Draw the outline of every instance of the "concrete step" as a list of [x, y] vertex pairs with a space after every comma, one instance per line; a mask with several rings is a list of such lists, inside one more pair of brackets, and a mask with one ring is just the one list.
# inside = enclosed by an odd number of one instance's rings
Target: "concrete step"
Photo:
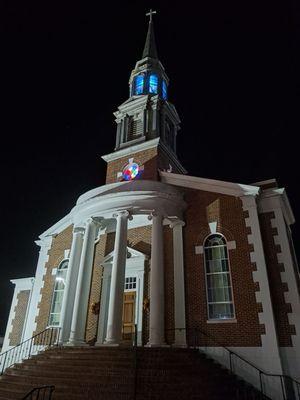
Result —
[[[69, 360], [59, 359], [60, 360], [41, 358], [43, 359], [36, 358], [34, 359], [30, 359], [25, 361], [24, 364], [27, 365], [29, 364], [34, 365], [42, 366], [43, 365], [58, 365], [66, 367], [79, 366], [77, 365], [82, 366], [82, 368], [95, 365], [95, 360], [91, 359], [92, 360], [80, 359]], [[133, 365], [133, 361], [124, 360], [122, 361], [118, 361], [117, 364], [118, 367], [129, 368]], [[101, 365], [105, 366], [112, 369], [116, 364], [115, 360], [110, 360], [108, 361], [102, 362]]]
[[91, 374], [94, 376], [108, 376], [106, 375], [121, 376], [119, 375], [131, 377], [134, 373], [134, 369], [125, 369], [125, 371], [123, 367], [118, 368], [115, 365], [113, 369], [108, 369], [101, 366], [87, 367], [83, 368], [80, 366], [73, 366], [69, 369], [65, 369], [64, 367], [60, 366], [51, 366], [45, 365], [42, 369], [38, 368], [34, 365], [25, 365], [19, 364], [12, 368], [6, 370], [5, 375], [31, 375], [46, 376], [59, 375], [66, 376], [70, 375], [75, 376], [79, 376], [83, 377]]
[[[118, 383], [133, 385], [135, 376], [133, 371], [130, 372], [124, 371], [117, 374], [111, 374], [110, 372], [103, 374], [99, 374], [89, 371], [89, 373], [79, 374], [72, 371], [66, 371], [62, 373], [52, 370], [27, 370], [18, 369], [14, 370], [10, 370], [4, 377], [4, 382], [29, 382], [33, 384], [45, 384], [50, 382], [54, 385], [61, 383], [62, 384], [77, 384], [79, 375], [82, 383], [103, 383]], [[158, 375], [156, 370], [150, 374], [138, 372], [137, 378], [138, 384], [157, 383], [163, 383], [167, 384], [172, 383], [182, 383], [183, 379], [186, 384], [193, 385], [195, 381], [198, 386], [199, 375], [195, 374], [191, 374], [187, 375], [183, 374], [171, 374], [166, 371], [162, 374]], [[214, 374], [202, 375], [201, 380], [203, 385], [205, 380], [206, 384], [211, 384], [216, 381], [221, 382], [226, 381], [227, 384], [235, 379], [233, 376], [228, 376], [222, 373], [217, 372]]]
[[[54, 375], [69, 376], [79, 376], [82, 378], [91, 374], [95, 377], [112, 375], [110, 376], [134, 376], [135, 372], [134, 367], [124, 369], [123, 366], [114, 365], [113, 369], [108, 369], [104, 366], [100, 364], [96, 364], [93, 366], [82, 368], [82, 366], [73, 366], [68, 369], [62, 366], [50, 365], [45, 364], [42, 369], [34, 364], [19, 364], [12, 368], [6, 370], [6, 375], [43, 376], [50, 377]], [[179, 369], [138, 368], [138, 377], [148, 377], [149, 379], [164, 378], [176, 379], [187, 375], [194, 378], [199, 377], [200, 372], [202, 379], [204, 376], [215, 377], [229, 373], [225, 370], [221, 370], [216, 368], [212, 369], [202, 365], [198, 368], [189, 370], [185, 368], [185, 370]]]
[[158, 348], [139, 348], [135, 349], [122, 347], [60, 347], [50, 349], [6, 370], [5, 374], [0, 380], [0, 398], [7, 400], [21, 398], [36, 386], [55, 385], [54, 400], [85, 400], [132, 400], [135, 380], [135, 356], [137, 356], [137, 400], [170, 400], [222, 400], [233, 399], [236, 389], [240, 384], [236, 378], [218, 364], [197, 351], [184, 349]]

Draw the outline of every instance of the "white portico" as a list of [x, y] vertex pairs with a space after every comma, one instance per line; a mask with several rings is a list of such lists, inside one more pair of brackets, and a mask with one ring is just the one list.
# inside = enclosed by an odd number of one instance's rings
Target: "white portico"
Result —
[[[138, 327], [139, 342], [141, 341], [142, 333], [144, 274], [145, 255], [135, 252], [127, 246], [127, 230], [133, 228], [152, 225], [149, 296], [150, 300], [149, 329], [149, 346], [159, 346], [165, 344], [164, 313], [164, 276], [163, 243], [163, 225], [168, 224], [173, 230], [173, 234], [176, 244], [174, 248], [174, 288], [176, 324], [181, 328], [185, 327], [184, 295], [183, 259], [180, 255], [182, 251], [182, 236], [180, 232], [183, 226], [182, 215], [185, 205], [180, 192], [174, 187], [157, 181], [142, 181], [122, 182], [108, 185], [92, 190], [81, 196], [71, 213], [74, 229], [61, 316], [62, 342], [71, 345], [80, 345], [85, 344], [85, 334], [89, 295], [91, 283], [95, 241], [104, 232], [115, 232], [114, 251], [106, 256], [103, 262], [104, 269], [98, 331], [96, 344], [118, 345], [121, 341], [123, 300], [126, 275], [138, 277], [136, 291], [136, 314], [135, 321]], [[185, 345], [185, 334], [175, 338], [176, 345]], [[139, 258], [139, 264], [133, 264]]]

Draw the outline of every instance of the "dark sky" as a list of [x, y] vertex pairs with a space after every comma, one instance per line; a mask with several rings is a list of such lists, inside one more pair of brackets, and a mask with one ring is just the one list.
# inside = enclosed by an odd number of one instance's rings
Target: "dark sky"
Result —
[[[0, 95], [2, 99], [0, 124], [1, 142], [1, 231], [0, 332], [4, 333], [12, 291], [11, 278], [34, 276], [39, 249], [34, 243], [38, 236], [69, 211], [80, 194], [104, 183], [105, 165], [100, 156], [114, 150], [115, 128], [112, 112], [128, 97], [128, 79], [136, 60], [140, 60], [147, 28], [146, 11], [151, 7], [158, 11], [155, 21], [156, 38], [160, 58], [170, 78], [170, 100], [175, 104], [182, 121], [182, 127], [178, 139], [178, 156], [191, 175], [245, 183], [276, 177], [281, 185], [286, 187], [296, 218], [300, 219], [299, 159], [299, 85], [300, 81], [299, 32], [300, 15], [298, 1], [194, 1], [98, 1], [96, 6], [86, 1], [67, 3], [15, 1], [1, 2], [1, 76]], [[300, 226], [294, 229], [295, 244], [299, 255]]]

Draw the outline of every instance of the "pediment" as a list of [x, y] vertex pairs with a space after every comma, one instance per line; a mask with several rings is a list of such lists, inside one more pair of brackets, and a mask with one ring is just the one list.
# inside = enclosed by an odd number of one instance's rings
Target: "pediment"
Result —
[[[127, 259], [139, 258], [146, 259], [147, 257], [148, 256], [143, 253], [138, 251], [128, 246], [127, 247]], [[114, 250], [104, 257], [102, 264], [103, 263], [110, 263], [113, 261], [114, 255]]]

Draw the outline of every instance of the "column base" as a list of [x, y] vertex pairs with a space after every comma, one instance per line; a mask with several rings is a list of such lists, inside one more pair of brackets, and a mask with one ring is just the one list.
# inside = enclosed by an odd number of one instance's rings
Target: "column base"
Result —
[[155, 347], [157, 348], [162, 347], [167, 348], [165, 347], [169, 347], [171, 346], [165, 343], [160, 343], [158, 344], [154, 343], [149, 343], [149, 342], [144, 346], [146, 347], [150, 347], [154, 348]]
[[175, 343], [171, 346], [173, 347], [178, 348], [187, 348], [187, 344], [185, 343]]
[[89, 346], [85, 341], [77, 340], [72, 340], [67, 342], [63, 345], [67, 346], [71, 346], [69, 347], [75, 346], [84, 347]]
[[106, 340], [108, 339], [104, 340], [105, 341], [101, 344], [99, 345], [110, 346], [119, 346], [120, 344], [120, 340], [114, 339], [108, 340], [110, 339]]

